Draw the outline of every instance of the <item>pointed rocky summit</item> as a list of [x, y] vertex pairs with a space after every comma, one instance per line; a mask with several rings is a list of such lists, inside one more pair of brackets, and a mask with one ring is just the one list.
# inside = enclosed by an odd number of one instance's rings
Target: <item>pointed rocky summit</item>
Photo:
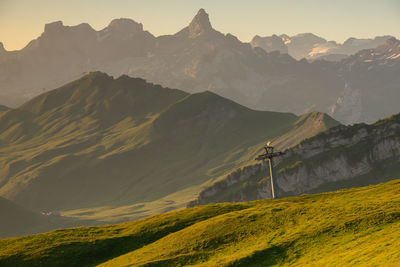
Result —
[[192, 38], [196, 37], [205, 33], [209, 32], [213, 29], [209, 20], [209, 16], [205, 11], [204, 9], [200, 9], [189, 25], [189, 36]]

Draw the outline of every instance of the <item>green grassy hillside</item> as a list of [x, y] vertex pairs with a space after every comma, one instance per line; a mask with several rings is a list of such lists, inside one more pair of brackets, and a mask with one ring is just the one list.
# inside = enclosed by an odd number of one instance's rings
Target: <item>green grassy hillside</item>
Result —
[[100, 264], [102, 266], [184, 266], [188, 265], [205, 266], [379, 266], [399, 266], [400, 259], [400, 181], [396, 180], [385, 184], [321, 194], [233, 204], [219, 204], [202, 206], [171, 212], [132, 222], [116, 225], [59, 230], [54, 232], [18, 238], [0, 240], [0, 266], [92, 266]]
[[189, 95], [181, 91], [170, 89], [125, 76], [116, 79], [96, 71], [62, 87], [39, 96], [19, 107], [0, 114], [0, 195], [33, 210], [56, 210], [67, 216], [111, 222], [138, 218], [183, 207], [198, 194], [201, 189], [226, 173], [253, 160], [265, 140], [275, 138], [293, 129], [298, 117], [292, 114], [251, 110], [210, 92]]

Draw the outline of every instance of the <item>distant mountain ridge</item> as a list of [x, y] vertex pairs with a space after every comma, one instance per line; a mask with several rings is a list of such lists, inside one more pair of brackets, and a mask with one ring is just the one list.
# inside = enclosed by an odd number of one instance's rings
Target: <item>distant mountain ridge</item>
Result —
[[[369, 78], [379, 80], [381, 73], [371, 73], [366, 69], [359, 75], [352, 76], [353, 72], [341, 62], [330, 62], [317, 60], [311, 63], [306, 60], [297, 61], [289, 55], [276, 52], [267, 53], [264, 49], [240, 41], [231, 34], [224, 34], [214, 29], [205, 10], [201, 8], [189, 25], [175, 34], [156, 37], [143, 29], [143, 25], [129, 19], [115, 19], [104, 29], [97, 31], [85, 23], [75, 26], [64, 26], [61, 21], [47, 24], [43, 34], [20, 51], [0, 52], [0, 102], [14, 107], [35, 96], [78, 78], [87, 72], [100, 70], [116, 77], [125, 74], [146, 79], [151, 82], [172, 88], [177, 88], [192, 93], [208, 90], [253, 109], [291, 112], [299, 115], [315, 110], [326, 113], [345, 123], [351, 123], [363, 121], [371, 122], [399, 111], [397, 105], [387, 105], [387, 110], [381, 112], [364, 102], [363, 87], [355, 89], [360, 93], [352, 93], [349, 101], [345, 104], [347, 112], [342, 112], [335, 107], [342, 97], [348, 95], [349, 88], [354, 83], [365, 83], [366, 90], [384, 96], [393, 88], [398, 88], [397, 77], [397, 67], [390, 65], [384, 83], [379, 84], [366, 82]], [[302, 34], [294, 38], [287, 36], [274, 37], [274, 43], [279, 37], [285, 43], [309, 50], [309, 43], [315, 44], [321, 42], [322, 38], [311, 34]], [[379, 97], [380, 106], [388, 99]], [[354, 40], [345, 43], [351, 45], [358, 42]], [[392, 62], [399, 62], [400, 58], [392, 58]], [[394, 92], [390, 99], [398, 97]]]
[[298, 60], [305, 58], [309, 60], [325, 59], [331, 61], [338, 61], [365, 49], [373, 49], [385, 43], [389, 39], [394, 38], [388, 35], [384, 36], [378, 36], [372, 39], [365, 39], [349, 38], [342, 44], [337, 43], [334, 41], [328, 41], [325, 39], [310, 33], [303, 33], [292, 36], [289, 36], [284, 34], [279, 36], [275, 35], [263, 37], [257, 35], [253, 37], [252, 41], [250, 42], [253, 47], [260, 47], [269, 52], [278, 51], [281, 53], [287, 53]]

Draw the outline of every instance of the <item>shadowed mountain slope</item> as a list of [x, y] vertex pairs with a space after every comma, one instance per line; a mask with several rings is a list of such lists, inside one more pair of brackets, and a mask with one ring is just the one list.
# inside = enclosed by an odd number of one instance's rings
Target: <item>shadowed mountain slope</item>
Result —
[[4, 198], [0, 197], [0, 213], [2, 214], [2, 218], [0, 221], [0, 238], [2, 238], [19, 235], [24, 235], [42, 231], [47, 228], [48, 230], [50, 223], [50, 219], [45, 216], [29, 211], [19, 206]]
[[80, 221], [60, 216], [51, 212], [47, 212], [47, 215], [43, 215], [39, 213], [28, 210], [0, 196], [0, 213], [2, 217], [0, 221], [0, 238], [3, 238], [19, 236], [44, 232], [50, 231], [58, 228], [62, 228], [86, 225], [91, 224], [97, 224], [93, 221]]
[[[94, 72], [55, 90], [50, 91], [35, 98], [21, 106], [0, 115], [0, 195], [34, 210], [71, 210], [66, 215], [89, 219], [116, 221], [145, 216], [185, 206], [187, 202], [193, 199], [204, 186], [229, 171], [253, 160], [265, 140], [276, 138], [299, 126], [298, 117], [289, 113], [255, 111], [210, 92], [191, 94], [147, 83], [143, 80], [125, 76], [115, 79], [103, 73]], [[311, 127], [297, 140], [324, 130], [326, 126], [322, 124], [316, 128]]]

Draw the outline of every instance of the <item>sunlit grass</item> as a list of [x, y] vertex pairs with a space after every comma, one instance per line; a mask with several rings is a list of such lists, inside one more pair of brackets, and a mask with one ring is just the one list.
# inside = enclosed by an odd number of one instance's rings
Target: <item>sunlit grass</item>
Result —
[[0, 241], [0, 265], [17, 264], [51, 266], [62, 265], [75, 266], [103, 264], [107, 266], [145, 266], [179, 266], [188, 265], [211, 266], [289, 266], [297, 265], [328, 266], [398, 266], [400, 259], [400, 193], [400, 181], [396, 180], [384, 184], [315, 195], [309, 195], [273, 200], [264, 200], [245, 203], [208, 205], [168, 213], [124, 224], [63, 230], [31, 236]]

